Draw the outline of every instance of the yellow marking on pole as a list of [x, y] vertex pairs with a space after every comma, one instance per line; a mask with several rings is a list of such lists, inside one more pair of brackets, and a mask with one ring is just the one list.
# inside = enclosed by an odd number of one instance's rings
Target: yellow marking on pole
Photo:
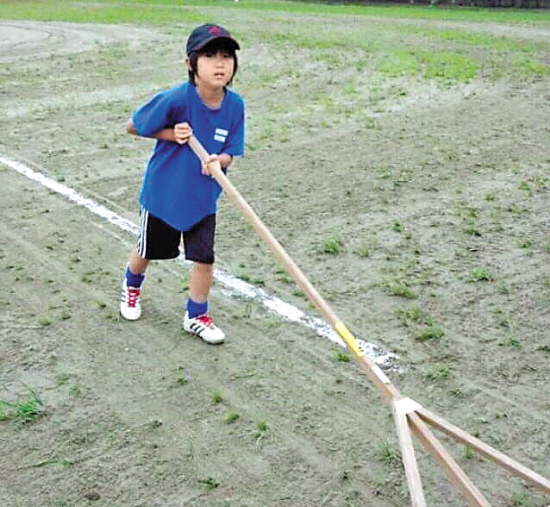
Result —
[[337, 322], [334, 327], [335, 329], [345, 342], [349, 349], [358, 357], [362, 357], [366, 354], [360, 349], [356, 340], [352, 333], [348, 330], [344, 323], [340, 322]]

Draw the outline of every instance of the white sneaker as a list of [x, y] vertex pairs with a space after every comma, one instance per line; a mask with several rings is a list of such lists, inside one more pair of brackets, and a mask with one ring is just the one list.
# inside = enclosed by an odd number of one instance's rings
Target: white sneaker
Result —
[[225, 338], [225, 333], [215, 325], [212, 318], [207, 314], [200, 315], [194, 318], [189, 318], [188, 312], [186, 311], [183, 323], [183, 329], [186, 331], [196, 335], [206, 342], [212, 344], [218, 344], [223, 342]]
[[128, 286], [126, 278], [124, 278], [120, 300], [120, 313], [126, 320], [136, 320], [140, 318], [141, 314], [141, 307], [140, 303], [141, 289], [136, 287]]

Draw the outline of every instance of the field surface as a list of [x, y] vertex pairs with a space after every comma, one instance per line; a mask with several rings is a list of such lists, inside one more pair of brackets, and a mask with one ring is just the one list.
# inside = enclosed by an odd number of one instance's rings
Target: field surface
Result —
[[[410, 504], [391, 411], [347, 352], [308, 321], [320, 317], [227, 199], [221, 198], [217, 242], [218, 277], [211, 299], [212, 314], [229, 337], [224, 345], [212, 348], [181, 331], [189, 267], [178, 260], [151, 265], [144, 289], [144, 313], [139, 323], [120, 320], [117, 297], [126, 260], [135, 242], [139, 189], [152, 142], [124, 133], [129, 114], [155, 93], [186, 79], [183, 44], [192, 27], [209, 20], [227, 26], [242, 45], [234, 87], [247, 102], [246, 156], [231, 167], [229, 177], [342, 320], [361, 338], [401, 392], [543, 475], [550, 476], [550, 14], [540, 12], [325, 6], [294, 2], [38, 1], [0, 1], [0, 197], [3, 223], [0, 233], [0, 502], [3, 506], [216, 507], [399, 507]], [[549, 499], [467, 449], [442, 438], [452, 454], [495, 507], [547, 507]], [[416, 446], [428, 505], [452, 507], [466, 505], [431, 458]], [[292, 310], [306, 315], [297, 323], [286, 318]], [[286, 313], [269, 309], [279, 301], [287, 302]]]

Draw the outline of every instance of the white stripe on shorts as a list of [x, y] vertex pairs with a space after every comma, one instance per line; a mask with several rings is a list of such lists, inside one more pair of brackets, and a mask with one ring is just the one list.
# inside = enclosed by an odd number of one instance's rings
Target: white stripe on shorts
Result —
[[147, 243], [147, 229], [149, 217], [149, 212], [145, 208], [141, 207], [141, 211], [138, 240], [137, 249], [138, 254], [143, 258], [148, 258], [146, 257], [147, 251], [146, 252]]

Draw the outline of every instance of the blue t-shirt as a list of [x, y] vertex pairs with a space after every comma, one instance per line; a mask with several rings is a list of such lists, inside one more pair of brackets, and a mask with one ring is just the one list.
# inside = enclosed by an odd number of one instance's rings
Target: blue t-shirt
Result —
[[[181, 145], [175, 142], [157, 140], [152, 154], [148, 162], [140, 198], [140, 202], [144, 208], [177, 230], [186, 231], [205, 217], [216, 212], [218, 198], [223, 190], [213, 178], [201, 174], [201, 162], [187, 144]], [[220, 109], [212, 109], [205, 105], [192, 83], [187, 82], [158, 94], [133, 114], [132, 120], [139, 135], [149, 137], [166, 128], [172, 128], [176, 123], [188, 122], [195, 136], [210, 154], [224, 153], [234, 156], [242, 156], [244, 152], [244, 104], [242, 98], [232, 90], [227, 89]]]

